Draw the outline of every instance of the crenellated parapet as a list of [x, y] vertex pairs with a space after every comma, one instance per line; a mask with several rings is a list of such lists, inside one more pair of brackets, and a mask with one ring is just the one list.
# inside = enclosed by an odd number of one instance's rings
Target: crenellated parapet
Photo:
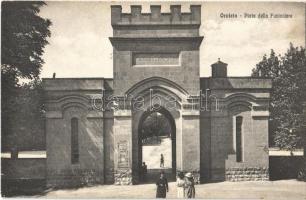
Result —
[[111, 8], [111, 22], [112, 26], [121, 25], [201, 25], [201, 5], [190, 5], [190, 12], [186, 13], [181, 13], [181, 5], [170, 5], [170, 13], [161, 13], [161, 5], [151, 5], [150, 7], [151, 13], [142, 13], [142, 6], [138, 5], [131, 5], [131, 13], [122, 13], [122, 7], [119, 5], [112, 5]]

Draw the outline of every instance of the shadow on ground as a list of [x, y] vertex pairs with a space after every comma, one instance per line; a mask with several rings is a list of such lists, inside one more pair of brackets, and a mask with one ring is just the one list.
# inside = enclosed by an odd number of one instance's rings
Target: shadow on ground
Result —
[[[71, 191], [71, 192], [79, 189], [86, 188], [94, 187], [100, 185], [82, 185], [73, 187], [51, 188], [47, 188], [46, 185], [46, 180], [44, 179], [2, 179], [1, 182], [1, 196], [4, 197], [30, 196], [43, 196], [50, 192], [61, 190]], [[148, 173], [145, 180], [144, 180], [138, 185], [151, 184], [155, 184], [159, 177], [161, 171], [164, 171], [165, 175], [168, 180], [169, 184], [171, 182], [175, 182], [176, 178], [175, 173], [173, 173], [171, 168], [166, 168], [162, 169], [148, 169]]]
[[61, 191], [59, 190], [64, 190], [72, 192], [81, 189], [94, 187], [99, 186], [102, 184], [82, 185], [65, 187], [53, 188], [47, 188], [45, 179], [41, 180], [25, 179], [12, 180], [8, 180], [2, 179], [1, 184], [1, 196], [4, 197], [14, 197], [21, 196], [25, 197], [30, 196], [28, 197], [39, 196], [43, 196], [50, 192]]
[[46, 187], [46, 180], [42, 179], [37, 180], [21, 179], [16, 180], [16, 179], [11, 180], [3, 179], [1, 181], [1, 196], [4, 197], [24, 196], [43, 195], [47, 193], [48, 191]]
[[169, 183], [170, 182], [175, 182], [176, 180], [176, 176], [175, 172], [173, 172], [171, 168], [165, 168], [163, 169], [148, 169], [148, 172], [145, 178], [140, 184], [148, 184], [157, 183], [155, 182], [159, 179], [161, 171], [163, 171], [164, 172], [166, 177]]

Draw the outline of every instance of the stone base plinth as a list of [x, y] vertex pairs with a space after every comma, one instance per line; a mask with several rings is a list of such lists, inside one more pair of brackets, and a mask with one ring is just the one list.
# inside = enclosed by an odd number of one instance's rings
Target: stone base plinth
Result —
[[265, 181], [269, 180], [269, 172], [268, 168], [264, 168], [260, 167], [256, 168], [256, 167], [254, 168], [230, 168], [226, 169], [226, 175], [225, 177], [227, 181]]
[[47, 175], [47, 187], [57, 188], [58, 187], [71, 187], [84, 186], [88, 186], [98, 184], [103, 184], [104, 182], [104, 176], [103, 171], [93, 170], [77, 169], [79, 170], [48, 170]]
[[132, 185], [132, 171], [129, 169], [125, 169], [127, 170], [116, 170], [114, 174], [114, 184], [117, 185]]

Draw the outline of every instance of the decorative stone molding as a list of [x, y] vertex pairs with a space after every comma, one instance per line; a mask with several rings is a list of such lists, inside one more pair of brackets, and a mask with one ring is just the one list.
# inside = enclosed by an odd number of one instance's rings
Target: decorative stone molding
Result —
[[[45, 106], [45, 108], [50, 118], [56, 118], [60, 116], [59, 112], [63, 112], [62, 113], [66, 110], [72, 107], [77, 107], [81, 108], [85, 110], [92, 110], [91, 103], [91, 101], [88, 96], [78, 95], [67, 95], [55, 100], [50, 100], [46, 101]], [[57, 112], [57, 114], [54, 113]]]
[[182, 87], [176, 83], [168, 79], [160, 77], [155, 76], [143, 80], [135, 84], [129, 89], [124, 93], [128, 96], [131, 96], [135, 98], [135, 97], [149, 95], [148, 92], [149, 94], [150, 89], [153, 89], [153, 93], [158, 92], [164, 93], [168, 95], [170, 94], [176, 99], [179, 101], [185, 100], [184, 99], [188, 96], [188, 92]]

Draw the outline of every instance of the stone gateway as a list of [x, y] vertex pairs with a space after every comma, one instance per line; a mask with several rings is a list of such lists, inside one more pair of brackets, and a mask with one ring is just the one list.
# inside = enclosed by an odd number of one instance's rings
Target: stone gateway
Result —
[[168, 119], [171, 129], [172, 173], [185, 172], [192, 172], [196, 182], [225, 181], [268, 180], [268, 130], [270, 79], [245, 77], [227, 77], [227, 64], [219, 60], [212, 65], [212, 77], [200, 77], [199, 51], [203, 36], [198, 35], [201, 22], [201, 6], [191, 4], [189, 13], [182, 13], [180, 5], [172, 5], [169, 13], [161, 13], [161, 6], [151, 6], [151, 13], [141, 13], [142, 6], [131, 6], [131, 13], [122, 13], [122, 6], [111, 6], [111, 24], [113, 28], [113, 37], [109, 37], [113, 48], [113, 79], [101, 78], [63, 78], [43, 79], [45, 94], [46, 119], [47, 169], [47, 186], [72, 186], [86, 184], [139, 184], [141, 167], [143, 161], [142, 144], [142, 125], [147, 117], [154, 112], [162, 114]]

